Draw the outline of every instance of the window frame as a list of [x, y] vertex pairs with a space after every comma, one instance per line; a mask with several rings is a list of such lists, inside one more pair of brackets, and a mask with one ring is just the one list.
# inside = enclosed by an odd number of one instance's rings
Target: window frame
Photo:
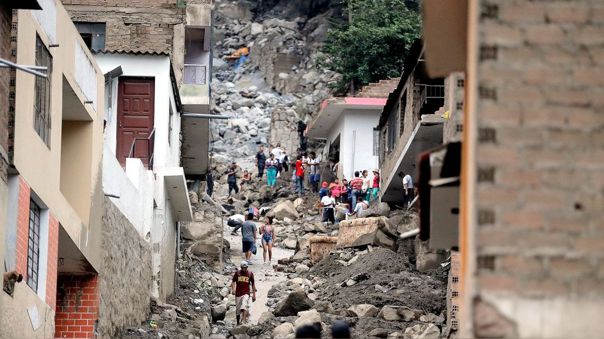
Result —
[[30, 199], [29, 214], [28, 240], [27, 257], [27, 285], [37, 293], [39, 288], [40, 258], [41, 239], [42, 213], [42, 208], [32, 199]]
[[52, 88], [51, 83], [53, 58], [49, 50], [41, 39], [39, 35], [36, 36], [35, 57], [35, 62], [36, 66], [44, 66], [48, 68], [46, 72], [47, 78], [39, 77], [35, 77], [34, 90], [34, 101], [33, 105], [34, 117], [34, 128], [39, 137], [43, 140], [46, 146], [50, 148], [51, 140], [52, 121], [51, 120], [51, 106]]

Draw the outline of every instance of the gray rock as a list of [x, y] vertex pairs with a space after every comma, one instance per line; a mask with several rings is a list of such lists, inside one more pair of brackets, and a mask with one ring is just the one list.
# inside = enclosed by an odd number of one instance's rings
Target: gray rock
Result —
[[307, 295], [303, 290], [297, 290], [290, 293], [285, 299], [280, 301], [275, 307], [273, 313], [277, 316], [295, 316], [298, 312], [308, 310], [313, 307], [314, 303]]
[[275, 206], [269, 213], [276, 218], [282, 220], [286, 217], [288, 217], [292, 219], [297, 219], [298, 217], [298, 213], [294, 205], [291, 201], [287, 200], [285, 200]]
[[316, 310], [314, 309], [310, 309], [312, 310], [298, 312], [298, 316], [300, 316], [295, 320], [294, 325], [296, 329], [307, 325], [320, 324], [321, 322], [321, 317], [320, 313]]
[[280, 338], [278, 339], [284, 338], [293, 333], [294, 333], [294, 327], [292, 323], [287, 322], [280, 325], [273, 329], [272, 334], [273, 338]]
[[369, 336], [372, 337], [377, 337], [384, 338], [388, 337], [389, 331], [383, 328], [375, 328], [369, 332]]
[[404, 339], [436, 339], [440, 337], [440, 329], [434, 324], [429, 323], [427, 324], [418, 324], [412, 327], [407, 328], [404, 333]]
[[376, 211], [379, 216], [388, 217], [390, 214], [391, 209], [390, 208], [388, 204], [384, 202], [381, 202], [377, 205], [376, 210]]
[[189, 222], [183, 223], [181, 230], [183, 238], [189, 240], [196, 240], [205, 239], [211, 237], [214, 233], [214, 225], [210, 223], [204, 222], [194, 221], [196, 222]]
[[247, 325], [239, 325], [232, 329], [230, 332], [233, 335], [237, 335], [246, 334], [250, 327]]
[[360, 317], [358, 318], [369, 317], [375, 317], [379, 314], [379, 309], [373, 305], [369, 304], [357, 304], [359, 305], [354, 305], [348, 308], [348, 312], [351, 316]]
[[199, 201], [198, 196], [196, 192], [189, 192], [189, 199], [192, 205], [193, 204], [198, 204]]
[[309, 271], [310, 268], [307, 266], [303, 264], [297, 264], [295, 268], [296, 273], [301, 274]]
[[297, 241], [296, 239], [288, 238], [282, 242], [283, 246], [289, 249], [295, 249], [297, 246]]
[[402, 320], [408, 322], [413, 321], [419, 319], [422, 314], [423, 316], [423, 312], [419, 310], [411, 309], [407, 307], [401, 307], [399, 308], [398, 309], [398, 313]]
[[198, 333], [201, 338], [208, 338], [211, 332], [211, 325], [209, 320], [207, 316], [204, 315], [200, 317], [196, 323], [196, 328], [198, 329]]
[[394, 306], [384, 306], [378, 315], [381, 318], [387, 321], [399, 321], [401, 318], [399, 314], [398, 313], [398, 308]]
[[162, 318], [168, 320], [172, 322], [176, 321], [177, 315], [177, 313], [175, 309], [165, 309], [162, 313]]
[[227, 305], [223, 304], [219, 305], [218, 305], [211, 308], [211, 314], [213, 323], [214, 322], [216, 322], [220, 320], [224, 320], [227, 310]]
[[274, 315], [270, 312], [268, 311], [266, 311], [262, 313], [258, 320], [258, 324], [263, 324], [271, 322], [274, 318], [275, 319]]

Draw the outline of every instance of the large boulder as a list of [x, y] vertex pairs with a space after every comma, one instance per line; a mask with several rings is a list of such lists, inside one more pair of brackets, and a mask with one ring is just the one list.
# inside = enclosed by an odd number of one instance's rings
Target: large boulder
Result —
[[396, 229], [389, 223], [387, 218], [383, 217], [376, 217], [374, 218], [359, 218], [352, 220], [343, 221], [339, 223], [339, 227], [337, 247], [340, 248], [357, 247], [369, 245], [373, 245], [380, 246], [396, 250], [396, 244], [398, 237]]
[[321, 322], [321, 317], [320, 313], [316, 310], [315, 309], [311, 309], [311, 310], [299, 312], [298, 315], [299, 317], [295, 320], [294, 325], [296, 329], [307, 325], [320, 324]]
[[220, 320], [224, 320], [227, 310], [227, 305], [225, 304], [221, 304], [212, 307], [211, 310], [212, 322], [216, 322]]
[[294, 327], [292, 323], [287, 322], [280, 325], [273, 329], [272, 334], [273, 338], [275, 338], [280, 339], [285, 338], [289, 335], [294, 333]]
[[416, 320], [420, 318], [420, 317], [425, 313], [420, 310], [411, 309], [403, 306], [403, 307], [398, 308], [398, 314], [401, 318], [404, 321], [408, 322]]
[[394, 306], [384, 306], [381, 310], [378, 316], [383, 319], [387, 321], [399, 321], [401, 318], [399, 314], [398, 313], [398, 308]]
[[287, 248], [290, 249], [296, 249], [298, 243], [297, 239], [293, 238], [288, 238], [284, 240], [283, 239], [282, 245]]
[[379, 314], [379, 310], [376, 306], [369, 304], [357, 304], [359, 305], [354, 305], [348, 308], [348, 314], [350, 314], [350, 316], [361, 318], [370, 317], [375, 317]]
[[286, 298], [277, 303], [273, 312], [277, 316], [294, 316], [298, 314], [298, 312], [308, 310], [312, 308], [314, 303], [307, 295], [303, 290], [295, 290], [289, 294]]
[[418, 324], [412, 327], [406, 328], [404, 335], [404, 339], [436, 339], [440, 337], [440, 329], [435, 325], [430, 323], [428, 324]]
[[285, 200], [275, 206], [275, 207], [268, 213], [278, 219], [282, 220], [287, 217], [294, 220], [298, 218], [298, 213], [293, 203], [289, 200]]
[[182, 224], [181, 233], [183, 238], [189, 240], [196, 240], [205, 239], [211, 236], [215, 235], [214, 225], [212, 223], [195, 221], [193, 222], [187, 222]]

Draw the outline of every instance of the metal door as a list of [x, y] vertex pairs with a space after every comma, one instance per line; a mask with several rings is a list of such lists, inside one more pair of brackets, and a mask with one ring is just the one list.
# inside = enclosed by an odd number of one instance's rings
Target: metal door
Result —
[[130, 157], [140, 159], [148, 168], [152, 168], [153, 155], [154, 129], [154, 78], [137, 78], [119, 77], [118, 93], [117, 118], [118, 123], [117, 136], [117, 157], [121, 165], [125, 166], [126, 158]]

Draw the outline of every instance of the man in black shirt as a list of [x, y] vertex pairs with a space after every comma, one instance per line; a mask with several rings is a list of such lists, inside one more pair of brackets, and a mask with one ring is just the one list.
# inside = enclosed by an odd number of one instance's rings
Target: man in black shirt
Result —
[[266, 160], [266, 156], [264, 152], [264, 147], [261, 145], [257, 154], [256, 155], [256, 164], [258, 168], [258, 178], [262, 178], [264, 172]]

